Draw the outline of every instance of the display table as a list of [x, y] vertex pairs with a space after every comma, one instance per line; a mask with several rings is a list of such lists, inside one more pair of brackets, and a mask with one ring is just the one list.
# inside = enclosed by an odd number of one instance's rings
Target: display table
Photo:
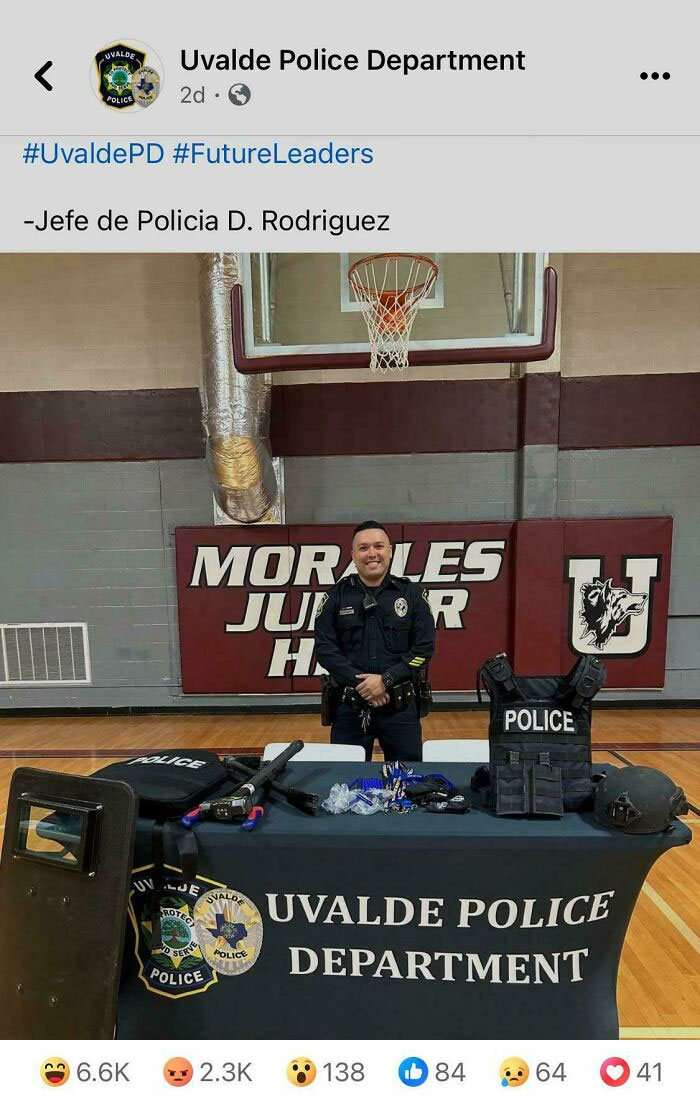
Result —
[[[503, 819], [476, 808], [465, 816], [432, 814], [419, 809], [407, 814], [303, 816], [275, 797], [264, 820], [249, 834], [236, 825], [201, 823], [196, 828], [200, 854], [197, 883], [187, 888], [176, 873], [171, 873], [162, 906], [163, 952], [151, 956], [149, 902], [153, 886], [150, 821], [139, 822], [117, 1033], [119, 1038], [218, 1039], [245, 1038], [394, 1039], [541, 1038], [612, 1039], [617, 1037], [616, 974], [626, 929], [642, 884], [654, 861], [670, 848], [690, 842], [691, 831], [680, 822], [663, 835], [632, 836], [599, 827], [590, 814], [567, 813], [561, 821]], [[377, 764], [290, 763], [283, 781], [326, 796], [333, 782], [381, 773]], [[425, 765], [467, 786], [473, 765]], [[171, 846], [167, 861], [177, 867], [178, 857]]]

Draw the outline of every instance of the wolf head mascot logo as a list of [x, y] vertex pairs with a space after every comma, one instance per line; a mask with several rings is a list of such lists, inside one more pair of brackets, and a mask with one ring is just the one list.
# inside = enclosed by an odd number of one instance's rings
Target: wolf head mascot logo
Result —
[[651, 643], [654, 596], [654, 588], [662, 573], [662, 555], [622, 556], [617, 587], [613, 576], [604, 576], [613, 570], [601, 555], [584, 557], [571, 556], [566, 559], [565, 576], [569, 581], [570, 596], [569, 615], [569, 642], [573, 652], [593, 655], [604, 651], [606, 659], [612, 657], [635, 657], [644, 654]]
[[592, 644], [597, 648], [602, 650], [620, 624], [633, 615], [639, 615], [644, 609], [648, 595], [631, 592], [624, 588], [612, 586], [612, 578], [603, 581], [597, 580], [581, 585], [581, 608], [580, 613], [582, 626], [581, 637], [592, 636]]

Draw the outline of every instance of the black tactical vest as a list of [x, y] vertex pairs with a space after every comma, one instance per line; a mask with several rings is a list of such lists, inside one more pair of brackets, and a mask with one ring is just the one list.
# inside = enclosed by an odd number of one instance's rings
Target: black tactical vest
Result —
[[597, 656], [583, 656], [565, 676], [515, 676], [504, 653], [484, 662], [477, 675], [477, 692], [481, 702], [480, 683], [484, 684], [490, 699], [489, 750], [489, 787], [485, 796], [488, 804], [499, 815], [528, 815], [558, 817], [565, 811], [585, 808], [592, 796], [591, 727], [591, 701], [606, 680], [606, 670]]

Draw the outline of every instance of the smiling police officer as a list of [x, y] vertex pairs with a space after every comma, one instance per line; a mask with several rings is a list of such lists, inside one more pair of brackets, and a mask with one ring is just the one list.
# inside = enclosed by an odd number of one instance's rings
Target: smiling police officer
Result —
[[422, 749], [420, 717], [430, 693], [425, 674], [434, 651], [435, 625], [426, 594], [418, 585], [405, 578], [390, 575], [392, 549], [389, 535], [379, 522], [372, 520], [360, 524], [353, 532], [352, 557], [358, 573], [341, 579], [329, 592], [319, 608], [315, 625], [315, 641], [318, 660], [331, 676], [324, 684], [324, 724], [332, 723], [331, 743], [362, 744], [369, 761], [376, 736], [387, 760], [421, 760]]

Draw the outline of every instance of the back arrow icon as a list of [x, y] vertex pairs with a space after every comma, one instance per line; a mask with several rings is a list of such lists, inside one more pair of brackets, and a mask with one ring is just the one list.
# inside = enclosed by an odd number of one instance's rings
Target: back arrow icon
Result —
[[44, 74], [52, 67], [53, 61], [47, 61], [40, 69], [35, 72], [34, 77], [42, 86], [46, 90], [50, 92], [53, 90], [53, 86], [48, 81], [44, 79]]

